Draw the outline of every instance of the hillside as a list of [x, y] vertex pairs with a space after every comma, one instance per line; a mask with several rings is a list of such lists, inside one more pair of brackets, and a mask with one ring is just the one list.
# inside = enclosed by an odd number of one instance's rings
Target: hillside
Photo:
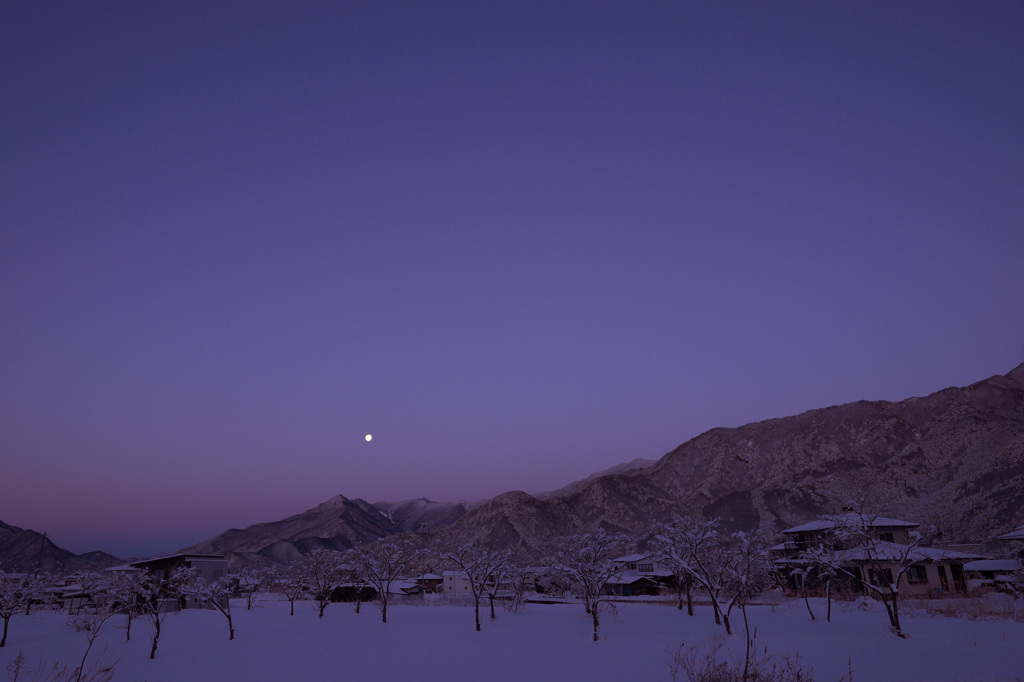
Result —
[[77, 555], [56, 545], [46, 536], [33, 530], [19, 528], [0, 522], [0, 569], [12, 572], [34, 571], [60, 573], [64, 574], [80, 571], [98, 571], [124, 562], [120, 559], [104, 552], [95, 551]]
[[926, 397], [894, 402], [858, 402], [810, 411], [796, 416], [707, 431], [666, 454], [655, 465], [589, 480], [541, 500], [520, 492], [495, 497], [440, 533], [446, 536], [488, 538], [493, 546], [519, 546], [536, 555], [556, 550], [557, 536], [599, 527], [643, 534], [653, 521], [669, 520], [681, 514], [721, 518], [725, 529], [760, 529], [772, 533], [822, 513], [833, 512], [862, 492], [878, 510], [921, 522], [924, 529], [934, 525], [946, 542], [987, 540], [1024, 522], [1024, 368], [1023, 364], [1005, 376], [998, 376], [961, 388], [949, 388]]
[[291, 561], [318, 547], [340, 550], [398, 532], [402, 529], [373, 506], [362, 500], [352, 500], [340, 495], [336, 495], [320, 505], [279, 521], [255, 524], [244, 529], [231, 529], [208, 540], [180, 550], [180, 552], [225, 554], [232, 564], [267, 564]]
[[1024, 368], [1023, 364], [1006, 375], [897, 402], [861, 401], [731, 428], [715, 428], [684, 443], [654, 463], [638, 460], [574, 483], [542, 498], [514, 490], [477, 505], [435, 502], [423, 498], [375, 505], [339, 496], [289, 519], [226, 532], [187, 551], [228, 553], [233, 560], [262, 563], [290, 560], [314, 547], [346, 548], [397, 532], [413, 531], [452, 541], [474, 537], [495, 547], [518, 547], [537, 557], [557, 551], [560, 536], [601, 527], [644, 535], [654, 521], [670, 521], [682, 514], [721, 518], [725, 530], [757, 528], [772, 533], [822, 513], [834, 512], [862, 491], [879, 512], [919, 521], [925, 531], [934, 525], [945, 541], [976, 541], [988, 539], [1024, 524]]

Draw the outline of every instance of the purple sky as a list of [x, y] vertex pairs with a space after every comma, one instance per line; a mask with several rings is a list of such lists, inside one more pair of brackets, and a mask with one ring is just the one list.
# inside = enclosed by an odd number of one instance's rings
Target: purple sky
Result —
[[480, 499], [513, 489], [548, 490], [635, 457], [656, 458], [701, 432], [860, 399], [900, 399], [1005, 373], [1024, 360], [1024, 9], [1020, 2], [962, 3], [331, 3], [15, 3], [0, 4], [0, 521], [49, 533], [67, 548], [143, 554], [173, 550], [228, 529], [295, 514], [337, 493], [367, 499]]

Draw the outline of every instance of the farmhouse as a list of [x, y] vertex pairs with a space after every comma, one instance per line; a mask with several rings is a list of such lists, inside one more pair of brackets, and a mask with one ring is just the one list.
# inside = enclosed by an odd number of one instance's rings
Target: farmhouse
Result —
[[[821, 586], [823, 562], [828, 564], [835, 573], [834, 589], [851, 592], [861, 591], [864, 585], [895, 586], [902, 594], [918, 596], [934, 596], [953, 593], [967, 594], [968, 586], [964, 569], [964, 563], [985, 558], [980, 555], [947, 549], [918, 546], [917, 523], [879, 516], [868, 516], [850, 512], [828, 516], [782, 531], [788, 540], [775, 548], [779, 555], [776, 565], [785, 584], [791, 591], [801, 591], [805, 586], [813, 589]], [[818, 557], [810, 556], [813, 549]]]

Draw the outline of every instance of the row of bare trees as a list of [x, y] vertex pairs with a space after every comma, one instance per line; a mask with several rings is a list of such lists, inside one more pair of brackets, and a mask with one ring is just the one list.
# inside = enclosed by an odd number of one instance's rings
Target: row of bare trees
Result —
[[[236, 637], [229, 598], [242, 595], [251, 609], [257, 584], [272, 581], [290, 602], [290, 613], [294, 616], [296, 600], [312, 600], [320, 618], [340, 589], [348, 590], [358, 614], [365, 594], [371, 592], [386, 624], [395, 582], [415, 569], [458, 570], [468, 585], [477, 632], [481, 629], [480, 605], [487, 598], [492, 621], [495, 617], [494, 603], [502, 589], [511, 589], [514, 601], [521, 601], [528, 569], [511, 551], [497, 551], [476, 540], [424, 548], [407, 538], [390, 537], [343, 552], [317, 548], [290, 565], [264, 570], [242, 568], [235, 576], [206, 582], [189, 569], [143, 573], [112, 573], [110, 577], [82, 576], [82, 591], [92, 595], [94, 610], [123, 614], [126, 639], [130, 639], [133, 620], [144, 618], [152, 638], [150, 656], [155, 657], [166, 616], [184, 598], [196, 600], [218, 610], [226, 618], [230, 641]], [[723, 533], [717, 521], [684, 517], [671, 524], [658, 524], [643, 538], [648, 557], [672, 573], [678, 608], [693, 616], [695, 595], [709, 600], [715, 622], [733, 634], [733, 614], [739, 611], [750, 643], [747, 606], [752, 598], [780, 580], [780, 566], [760, 534]], [[815, 617], [806, 593], [810, 584], [823, 589], [828, 604], [827, 619], [831, 620], [831, 599], [835, 584], [854, 585], [883, 603], [895, 633], [904, 636], [899, 622], [900, 586], [912, 564], [920, 562], [919, 535], [903, 546], [884, 541], [871, 532], [873, 517], [861, 513], [850, 515], [819, 543], [806, 547], [784, 567], [797, 575], [811, 619]], [[556, 589], [562, 587], [579, 596], [591, 620], [593, 640], [598, 641], [601, 612], [609, 607], [610, 588], [626, 571], [621, 555], [638, 547], [638, 537], [599, 531], [567, 537], [547, 572], [547, 582]], [[39, 599], [46, 579], [34, 574], [14, 575], [0, 571], [0, 617], [4, 621], [0, 647], [6, 644], [10, 619]], [[854, 547], [863, 572], [850, 562]]]

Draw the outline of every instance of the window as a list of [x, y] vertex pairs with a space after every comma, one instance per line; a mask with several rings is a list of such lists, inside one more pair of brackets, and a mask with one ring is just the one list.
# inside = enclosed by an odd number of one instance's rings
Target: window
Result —
[[887, 568], [883, 569], [872, 569], [874, 568], [868, 570], [870, 583], [877, 586], [886, 586], [891, 585], [893, 581], [891, 569]]
[[915, 566], [910, 567], [907, 571], [906, 575], [909, 584], [927, 584], [928, 580], [925, 566]]
[[640, 572], [653, 572], [653, 563], [642, 563], [637, 565], [637, 570]]
[[892, 532], [883, 532], [878, 534], [878, 539], [882, 541], [891, 543], [894, 542], [894, 536]]

